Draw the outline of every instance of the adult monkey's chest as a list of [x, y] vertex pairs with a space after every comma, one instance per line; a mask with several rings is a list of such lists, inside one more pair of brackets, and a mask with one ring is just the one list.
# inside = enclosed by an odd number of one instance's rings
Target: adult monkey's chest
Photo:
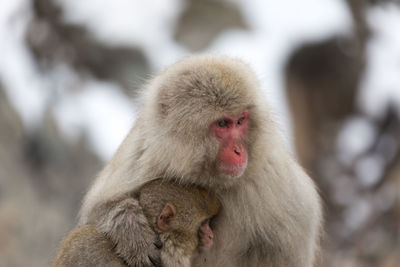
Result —
[[246, 219], [244, 215], [240, 215], [240, 212], [236, 210], [230, 211], [225, 210], [220, 213], [213, 223], [213, 229], [215, 238], [213, 247], [209, 250], [199, 255], [194, 262], [194, 266], [210, 267], [223, 266], [235, 267], [248, 266], [257, 266], [257, 261], [268, 253], [264, 250], [268, 247], [265, 239], [264, 241], [262, 231], [248, 231], [254, 227], [251, 223], [251, 218]]

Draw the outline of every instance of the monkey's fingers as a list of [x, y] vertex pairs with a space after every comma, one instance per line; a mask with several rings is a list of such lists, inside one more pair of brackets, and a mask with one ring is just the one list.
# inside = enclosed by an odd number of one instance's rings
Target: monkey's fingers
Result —
[[154, 258], [150, 256], [148, 256], [148, 257], [152, 264], [156, 267], [162, 267], [162, 263], [160, 258]]
[[163, 246], [162, 242], [158, 239], [154, 242], [154, 245], [157, 247], [155, 248], [161, 249]]

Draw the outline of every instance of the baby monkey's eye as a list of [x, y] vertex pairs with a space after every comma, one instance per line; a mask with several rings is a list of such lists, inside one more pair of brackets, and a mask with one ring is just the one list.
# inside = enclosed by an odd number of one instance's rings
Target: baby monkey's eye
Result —
[[217, 123], [218, 127], [223, 128], [227, 127], [228, 123], [229, 122], [225, 119], [221, 119], [217, 121]]
[[245, 117], [240, 117], [242, 118], [239, 118], [238, 122], [237, 120], [237, 125], [242, 125], [245, 119]]

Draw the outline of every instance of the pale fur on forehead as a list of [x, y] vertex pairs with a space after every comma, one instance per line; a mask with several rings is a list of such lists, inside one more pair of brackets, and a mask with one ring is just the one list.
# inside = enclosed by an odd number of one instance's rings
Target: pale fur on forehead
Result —
[[259, 89], [258, 91], [259, 84], [254, 74], [247, 64], [237, 59], [221, 56], [198, 55], [186, 58], [168, 67], [157, 77], [148, 86], [144, 96], [145, 98], [143, 102], [147, 104], [144, 108], [146, 113], [157, 111], [151, 116], [170, 115], [176, 119], [191, 118], [195, 121], [202, 118], [217, 119], [215, 117], [228, 114], [232, 115], [245, 109], [257, 105]]

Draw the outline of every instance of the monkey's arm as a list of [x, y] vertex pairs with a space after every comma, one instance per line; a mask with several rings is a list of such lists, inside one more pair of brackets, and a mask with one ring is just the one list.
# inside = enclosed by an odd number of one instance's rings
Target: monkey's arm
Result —
[[129, 196], [115, 200], [103, 203], [94, 208], [89, 216], [89, 223], [94, 224], [98, 230], [109, 238], [115, 247], [115, 252], [130, 266], [141, 266], [145, 267], [150, 266], [161, 266], [160, 261], [160, 250], [161, 246], [159, 242], [156, 234], [150, 226], [137, 199]]
[[105, 267], [109, 266], [118, 267], [127, 267], [123, 260], [117, 256], [113, 250], [111, 242], [102, 234], [97, 231], [93, 225], [85, 225], [76, 229], [75, 229], [69, 233], [62, 243], [57, 255], [52, 264], [53, 267]]

